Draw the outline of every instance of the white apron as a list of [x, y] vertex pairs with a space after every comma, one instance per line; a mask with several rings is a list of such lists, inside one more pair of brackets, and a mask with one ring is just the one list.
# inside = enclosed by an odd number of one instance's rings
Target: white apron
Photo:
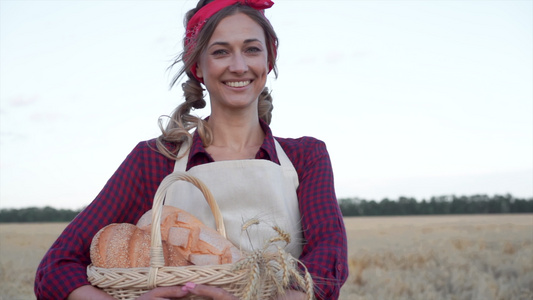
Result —
[[[284, 249], [296, 258], [300, 257], [303, 242], [299, 208], [296, 190], [299, 184], [297, 172], [279, 143], [275, 140], [276, 150], [280, 165], [268, 160], [260, 159], [219, 161], [196, 166], [191, 168], [187, 173], [200, 179], [210, 190], [222, 213], [228, 239], [243, 250], [252, 251], [261, 248], [267, 240], [278, 235], [271, 227], [277, 225], [291, 235], [291, 243]], [[206, 201], [200, 190], [188, 182], [178, 181], [167, 190], [165, 204], [174, 206], [184, 210], [194, 215], [209, 227], [215, 228], [214, 218]], [[187, 167], [189, 145], [183, 144], [177, 156], [185, 155], [175, 163], [174, 171], [185, 172]], [[241, 231], [242, 225], [252, 219], [256, 219], [260, 221], [259, 225], [250, 226], [246, 232]]]

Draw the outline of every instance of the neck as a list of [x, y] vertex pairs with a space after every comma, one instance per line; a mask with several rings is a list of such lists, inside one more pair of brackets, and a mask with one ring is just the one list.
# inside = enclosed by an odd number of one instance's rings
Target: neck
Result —
[[214, 137], [212, 145], [206, 149], [212, 155], [215, 160], [238, 159], [253, 158], [262, 144], [265, 135], [260, 125], [258, 116], [255, 114], [248, 117], [242, 116], [238, 117], [232, 116], [232, 117], [216, 115], [211, 115], [208, 122]]

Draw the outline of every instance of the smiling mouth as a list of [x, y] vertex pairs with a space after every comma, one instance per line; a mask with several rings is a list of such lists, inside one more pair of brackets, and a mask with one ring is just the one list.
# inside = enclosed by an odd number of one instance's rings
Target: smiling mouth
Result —
[[224, 81], [225, 85], [232, 87], [244, 87], [250, 84], [251, 82], [251, 80], [246, 80], [248, 81], [243, 81], [225, 82]]

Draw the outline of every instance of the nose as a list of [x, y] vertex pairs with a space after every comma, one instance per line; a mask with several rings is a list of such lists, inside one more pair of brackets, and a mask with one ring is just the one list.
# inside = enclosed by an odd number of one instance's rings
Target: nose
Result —
[[238, 53], [233, 56], [229, 67], [229, 71], [232, 72], [239, 74], [242, 74], [248, 71], [248, 66], [245, 58], [242, 54]]

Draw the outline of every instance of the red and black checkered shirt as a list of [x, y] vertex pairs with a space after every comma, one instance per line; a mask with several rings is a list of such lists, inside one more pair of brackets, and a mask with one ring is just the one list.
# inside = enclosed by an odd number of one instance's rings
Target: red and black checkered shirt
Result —
[[[90, 284], [87, 279], [86, 268], [90, 262], [89, 249], [92, 238], [101, 228], [111, 223], [129, 223], [136, 224], [139, 218], [152, 207], [152, 203], [156, 190], [165, 176], [173, 172], [174, 160], [168, 159], [156, 150], [155, 140], [149, 140], [138, 144], [116, 171], [93, 202], [71, 222], [45, 255], [37, 270], [34, 289], [38, 299], [64, 299], [75, 289], [81, 286]], [[300, 184], [297, 190], [304, 242], [303, 249], [300, 259], [311, 274], [315, 282], [315, 291], [318, 299], [337, 299], [341, 288], [348, 276], [347, 253], [347, 239], [343, 221], [334, 190], [333, 174], [329, 155], [323, 142], [310, 137], [304, 137], [297, 139], [276, 138], [293, 164], [298, 174]], [[198, 135], [194, 134], [187, 169], [197, 165], [213, 162], [211, 156], [206, 152]], [[275, 148], [274, 138], [268, 125], [261, 123], [266, 136], [264, 141], [255, 159], [267, 159], [279, 164]]]

